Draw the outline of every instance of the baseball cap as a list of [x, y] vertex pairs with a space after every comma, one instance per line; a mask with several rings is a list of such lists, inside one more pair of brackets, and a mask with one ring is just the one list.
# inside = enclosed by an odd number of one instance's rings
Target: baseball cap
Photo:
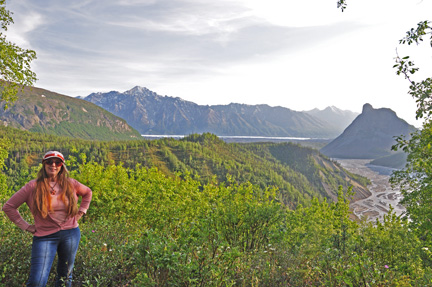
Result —
[[64, 164], [64, 158], [63, 154], [57, 151], [49, 151], [43, 156], [43, 160], [42, 161], [46, 160], [50, 158], [59, 158]]

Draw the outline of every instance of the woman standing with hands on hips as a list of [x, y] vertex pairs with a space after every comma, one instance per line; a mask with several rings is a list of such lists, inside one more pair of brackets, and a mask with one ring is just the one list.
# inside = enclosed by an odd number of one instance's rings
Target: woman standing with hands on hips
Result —
[[[49, 151], [43, 156], [42, 167], [39, 171], [36, 179], [29, 182], [12, 196], [3, 206], [3, 210], [12, 222], [20, 228], [33, 234], [30, 275], [26, 286], [46, 286], [54, 258], [58, 253], [58, 260], [56, 282], [56, 286], [72, 286], [72, 272], [80, 238], [80, 231], [77, 223], [89, 207], [93, 192], [88, 187], [69, 177], [69, 173], [64, 164], [64, 157], [59, 151]], [[27, 223], [21, 216], [17, 208], [24, 203], [28, 205], [34, 218], [34, 225]], [[80, 206], [77, 205], [79, 196], [83, 197]]]

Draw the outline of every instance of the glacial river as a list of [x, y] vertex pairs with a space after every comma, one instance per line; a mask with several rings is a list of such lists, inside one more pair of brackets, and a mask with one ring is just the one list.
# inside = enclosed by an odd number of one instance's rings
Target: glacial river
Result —
[[399, 202], [402, 197], [399, 189], [392, 189], [389, 180], [393, 169], [378, 166], [368, 165], [371, 160], [347, 159], [336, 159], [342, 166], [349, 171], [366, 177], [370, 179], [371, 183], [368, 188], [372, 194], [370, 197], [351, 204], [352, 211], [357, 217], [362, 218], [367, 217], [367, 221], [376, 221], [378, 218], [381, 222], [384, 215], [388, 213], [390, 204], [394, 208], [394, 212], [398, 215], [402, 214], [405, 210], [404, 207], [399, 204]]

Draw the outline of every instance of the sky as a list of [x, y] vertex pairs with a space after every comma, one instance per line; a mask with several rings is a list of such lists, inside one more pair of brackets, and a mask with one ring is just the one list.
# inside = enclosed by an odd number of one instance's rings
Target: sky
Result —
[[14, 22], [7, 31], [8, 39], [23, 48], [35, 50], [37, 58], [32, 64], [32, 69], [37, 75], [35, 86], [72, 97], [88, 95], [95, 92], [126, 91], [136, 86], [146, 87], [162, 96], [178, 97], [202, 105], [225, 105], [230, 103], [261, 104], [284, 107], [297, 111], [325, 108], [329, 106], [360, 113], [364, 104], [369, 103], [375, 108], [390, 108], [401, 118], [416, 126], [422, 125], [415, 118], [416, 102], [408, 93], [409, 83], [403, 76], [397, 76], [394, 67], [396, 55], [409, 56], [420, 69], [414, 76], [414, 80], [422, 80], [432, 75], [432, 49], [427, 41], [421, 45], [400, 45], [399, 40], [421, 20], [431, 20], [432, 0], [376, 0], [348, 1], [348, 8], [343, 12], [336, 7], [336, 0], [154, 0], [7, 0], [6, 8], [13, 13]]

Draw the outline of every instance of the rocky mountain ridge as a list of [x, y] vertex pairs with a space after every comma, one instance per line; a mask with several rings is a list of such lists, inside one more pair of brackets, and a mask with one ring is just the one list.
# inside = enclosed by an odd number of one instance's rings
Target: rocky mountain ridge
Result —
[[397, 116], [395, 112], [387, 108], [374, 109], [370, 104], [365, 104], [361, 114], [345, 129], [343, 133], [327, 145], [321, 149], [321, 153], [330, 157], [335, 158], [368, 159], [375, 159], [395, 155], [391, 148], [396, 142], [394, 138], [403, 135], [408, 136], [417, 129], [416, 128]]
[[321, 120], [337, 127], [341, 132], [352, 123], [352, 121], [360, 114], [347, 110], [342, 110], [334, 106], [330, 106], [322, 110], [316, 108], [312, 110], [306, 111], [305, 112]]
[[316, 111], [300, 112], [282, 107], [271, 107], [267, 105], [251, 105], [232, 103], [228, 105], [220, 105], [206, 106], [187, 101], [177, 97], [161, 96], [146, 88], [137, 86], [123, 93], [113, 91], [106, 93], [92, 93], [84, 99], [101, 107], [124, 119], [133, 127], [142, 134], [157, 134], [180, 135], [208, 132], [221, 136], [272, 136], [326, 138], [333, 138], [339, 135], [350, 121], [357, 115], [351, 112], [346, 114], [341, 113], [337, 117], [335, 112], [333, 115], [336, 119], [325, 120], [325, 115]]

